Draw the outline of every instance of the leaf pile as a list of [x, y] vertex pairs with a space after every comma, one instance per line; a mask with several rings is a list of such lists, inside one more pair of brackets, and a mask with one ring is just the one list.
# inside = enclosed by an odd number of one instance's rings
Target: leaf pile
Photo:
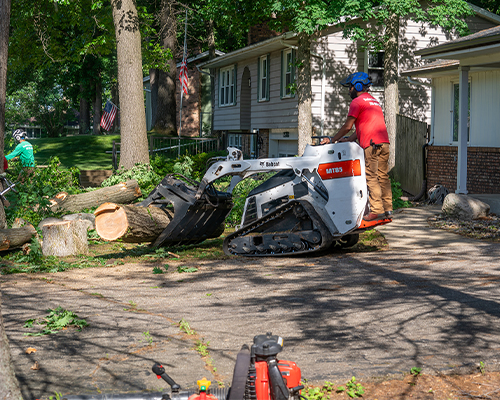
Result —
[[428, 223], [433, 227], [442, 229], [456, 233], [469, 238], [489, 240], [496, 241], [500, 241], [500, 219], [497, 215], [490, 214], [489, 216], [474, 220], [467, 221], [449, 217], [442, 215], [428, 218]]
[[84, 319], [80, 319], [76, 314], [70, 311], [66, 310], [60, 306], [55, 309], [47, 309], [48, 314], [45, 318], [39, 319], [30, 319], [25, 322], [24, 327], [27, 328], [31, 328], [35, 323], [38, 325], [45, 325], [45, 328], [36, 333], [25, 333], [24, 336], [41, 336], [56, 333], [65, 328], [72, 326], [76, 327], [80, 331], [85, 327], [89, 325]]

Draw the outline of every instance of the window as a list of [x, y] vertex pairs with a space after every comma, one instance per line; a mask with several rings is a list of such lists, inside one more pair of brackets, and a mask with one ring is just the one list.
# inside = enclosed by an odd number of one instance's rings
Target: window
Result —
[[281, 54], [281, 98], [287, 98], [294, 97], [291, 87], [295, 81], [295, 50], [289, 49], [291, 50], [283, 50]]
[[[459, 115], [459, 84], [453, 84], [453, 133], [452, 142], [458, 142], [458, 137]], [[468, 113], [467, 136], [467, 141], [469, 141], [470, 131], [470, 94], [471, 86], [469, 81], [468, 88]]]
[[368, 74], [372, 82], [372, 87], [384, 87], [384, 81], [383, 77], [384, 73], [384, 51], [368, 51]]
[[219, 105], [221, 106], [236, 105], [236, 93], [235, 91], [236, 87], [235, 83], [236, 71], [236, 66], [229, 66], [231, 67], [221, 68], [219, 76], [219, 91], [220, 95], [219, 100]]
[[258, 58], [258, 101], [269, 101], [269, 95], [270, 81], [269, 77], [270, 73], [270, 55], [266, 55]]
[[242, 135], [240, 134], [236, 134], [232, 133], [227, 135], [227, 143], [228, 147], [235, 147], [241, 150], [242, 148]]

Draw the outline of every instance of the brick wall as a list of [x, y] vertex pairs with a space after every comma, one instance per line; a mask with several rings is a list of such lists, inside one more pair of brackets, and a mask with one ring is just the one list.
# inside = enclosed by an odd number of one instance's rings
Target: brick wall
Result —
[[273, 37], [281, 35], [281, 33], [273, 30], [269, 28], [268, 24], [266, 22], [259, 24], [250, 27], [248, 34], [248, 45], [250, 45]]
[[[480, 147], [469, 147], [467, 154], [467, 192], [473, 194], [489, 194], [500, 193], [500, 148]], [[458, 148], [449, 146], [429, 146], [427, 156], [427, 189], [437, 184], [444, 185], [451, 192], [455, 192], [457, 185], [457, 170]]]
[[[188, 68], [188, 94], [183, 96], [182, 115], [182, 136], [199, 136], [200, 122], [201, 96], [201, 81], [200, 72], [195, 68]], [[180, 102], [182, 86], [178, 80], [176, 85], [177, 97], [177, 115], [176, 119], [177, 123], [177, 127], [179, 127], [180, 107]]]

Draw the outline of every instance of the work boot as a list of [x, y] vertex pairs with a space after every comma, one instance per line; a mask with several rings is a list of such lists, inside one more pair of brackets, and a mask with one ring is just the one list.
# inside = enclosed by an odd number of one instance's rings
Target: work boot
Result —
[[392, 219], [393, 217], [393, 211], [385, 211], [385, 217], [389, 219]]
[[369, 213], [369, 214], [364, 216], [363, 219], [363, 220], [367, 221], [371, 221], [379, 219], [383, 217], [384, 215], [385, 214], [381, 214]]

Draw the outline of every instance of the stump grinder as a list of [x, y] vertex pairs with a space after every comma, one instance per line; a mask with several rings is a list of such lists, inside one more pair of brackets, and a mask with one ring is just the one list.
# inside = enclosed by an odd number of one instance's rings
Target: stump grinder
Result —
[[[215, 160], [207, 170], [200, 183], [178, 174], [167, 175], [139, 206], [174, 207], [174, 218], [152, 245], [157, 246], [198, 243], [206, 239], [220, 236], [224, 229], [224, 221], [233, 207], [232, 192], [237, 183], [259, 173], [277, 172], [249, 193], [245, 203], [241, 224], [236, 231], [225, 238], [223, 246], [225, 254], [247, 256], [280, 256], [309, 253], [327, 249], [333, 245], [349, 247], [357, 243], [360, 232], [378, 225], [389, 223], [392, 219], [381, 219], [364, 222], [363, 217], [368, 211], [368, 196], [365, 175], [364, 151], [355, 143], [344, 142], [317, 146], [307, 146], [301, 157], [268, 158], [246, 160], [240, 149], [229, 147], [227, 158]], [[232, 176], [229, 186], [225, 192], [215, 190], [213, 183], [224, 176]]]

